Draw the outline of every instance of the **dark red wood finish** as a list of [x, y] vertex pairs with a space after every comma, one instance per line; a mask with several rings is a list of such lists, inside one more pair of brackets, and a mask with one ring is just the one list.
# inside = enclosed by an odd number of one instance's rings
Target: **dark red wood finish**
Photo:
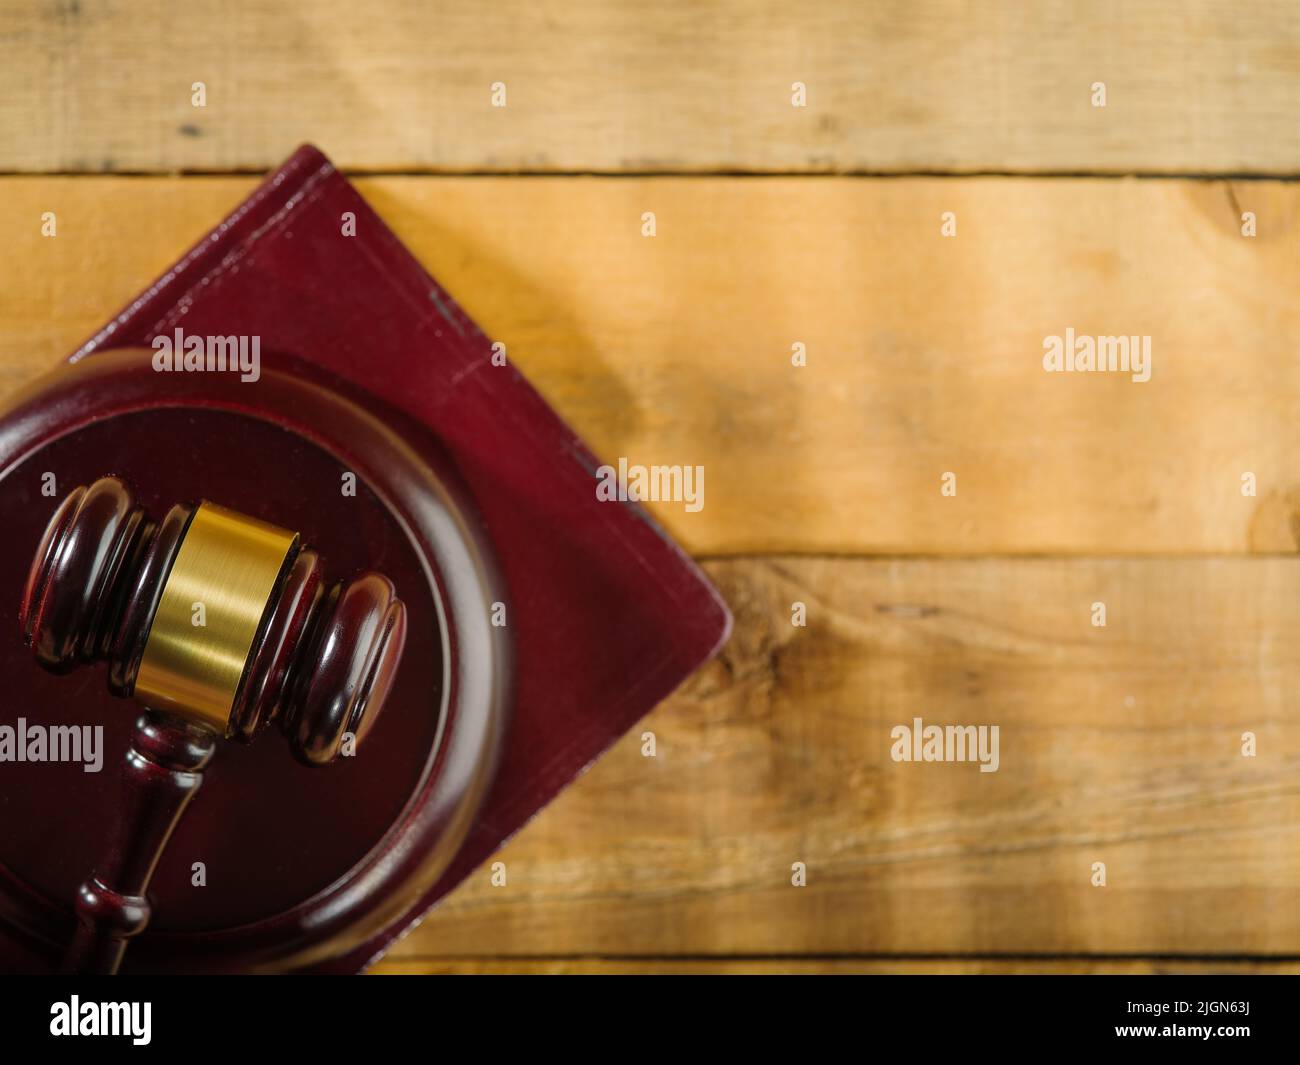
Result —
[[[77, 896], [78, 931], [62, 967], [73, 972], [116, 973], [128, 940], [145, 931], [151, 914], [148, 884], [180, 817], [198, 787], [217, 738], [228, 734], [246, 741], [277, 717], [297, 759], [307, 766], [321, 767], [335, 760], [347, 735], [353, 736], [352, 756], [380, 713], [397, 670], [405, 638], [405, 609], [388, 578], [371, 572], [322, 590], [319, 556], [295, 538], [271, 595], [226, 729], [151, 710], [139, 717], [123, 769], [122, 809], [109, 843]], [[160, 526], [149, 519], [122, 481], [108, 476], [72, 490], [56, 511], [37, 550], [19, 608], [19, 624], [37, 662], [56, 675], [101, 658], [109, 662], [109, 690], [130, 697], [163, 588], [195, 507], [174, 506]]]
[[216, 749], [218, 736], [212, 731], [148, 709], [139, 717], [121, 772], [121, 796], [116, 823], [92, 875], [78, 889], [75, 906], [78, 922], [72, 941], [64, 955], [61, 968], [65, 972], [87, 974], [115, 974], [118, 970], [129, 941], [145, 931], [153, 911], [147, 893], [155, 869], [183, 813], [201, 784], [203, 771]]
[[[55, 515], [52, 537], [67, 536], [74, 549], [51, 552], [46, 542], [30, 579], [17, 581], [15, 566], [0, 558], [0, 587], [28, 592], [21, 623], [56, 670], [119, 647], [132, 659], [132, 641], [106, 621], [114, 584], [131, 600], [149, 600], [153, 587], [135, 574], [162, 572], [143, 543], [158, 539], [146, 514], [187, 492], [303, 532], [329, 569], [353, 580], [321, 593], [318, 559], [303, 551], [251, 668], [238, 722], [241, 734], [268, 720], [283, 686], [288, 737], [311, 758], [328, 759], [343, 729], [361, 730], [359, 753], [319, 773], [304, 769], [267, 744], [222, 748], [159, 866], [151, 894], [154, 922], [127, 954], [127, 970], [285, 970], [334, 958], [382, 933], [454, 858], [491, 780], [509, 708], [509, 633], [490, 624], [491, 603], [505, 598], [454, 473], [427, 434], [391, 411], [376, 415], [340, 395], [317, 370], [269, 359], [258, 382], [153, 373], [148, 352], [119, 352], [61, 372], [28, 393], [0, 423], [0, 454], [12, 458], [0, 477], [0, 506], [11, 518], [5, 544], [42, 541], [33, 519], [51, 520], [58, 501], [41, 497], [42, 474], [54, 471], [61, 485], [89, 479], [91, 469], [130, 477], [144, 505], [97, 490], [80, 520]], [[3, 717], [102, 723], [127, 758], [127, 815], [143, 818], [139, 841], [119, 835], [107, 867], [97, 853], [122, 803], [114, 765], [93, 776], [75, 765], [28, 765], [5, 799], [17, 819], [0, 826], [6, 917], [51, 957], [72, 931], [68, 920], [80, 881], [95, 867], [99, 880], [80, 892], [80, 911], [130, 933], [148, 919], [149, 858], [192, 793], [206, 756], [146, 719], [146, 733], [129, 740], [134, 712], [70, 678], [48, 677], [3, 645], [5, 675], [15, 680]], [[362, 573], [373, 566], [391, 574], [407, 603], [411, 666], [392, 672], [391, 657], [372, 654], [396, 622], [382, 605], [388, 582]], [[80, 962], [100, 965], [115, 950], [113, 934], [96, 934], [78, 946]], [[80, 831], [61, 831], [56, 851], [38, 818], [55, 808]], [[376, 723], [361, 711], [387, 691], [389, 708]], [[206, 865], [207, 887], [191, 884], [192, 861]], [[357, 495], [342, 492], [344, 473], [356, 474]]]

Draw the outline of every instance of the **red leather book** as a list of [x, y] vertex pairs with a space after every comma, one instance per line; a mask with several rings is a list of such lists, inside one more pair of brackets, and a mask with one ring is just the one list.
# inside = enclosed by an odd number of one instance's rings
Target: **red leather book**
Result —
[[[148, 346], [155, 336], [175, 333], [260, 336], [262, 349], [309, 360], [429, 426], [449, 452], [474, 497], [508, 585], [516, 659], [516, 698], [510, 738], [493, 790], [456, 862], [434, 890], [411, 900], [399, 921], [379, 940], [320, 968], [352, 972], [366, 965], [523, 825], [623, 733], [718, 649], [731, 626], [726, 607], [695, 566], [636, 503], [600, 502], [596, 493], [598, 461], [513, 366], [493, 366], [491, 343], [318, 150], [305, 145], [226, 219], [70, 357], [74, 362], [115, 347]], [[355, 236], [344, 235], [344, 216], [355, 215]]]

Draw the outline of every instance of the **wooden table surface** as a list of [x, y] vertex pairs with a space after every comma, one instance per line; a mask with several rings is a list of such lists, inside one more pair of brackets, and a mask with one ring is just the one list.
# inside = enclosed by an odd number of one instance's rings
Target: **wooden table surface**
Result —
[[[598, 454], [706, 466], [706, 507], [652, 504], [656, 517], [706, 567], [737, 615], [731, 644], [504, 848], [505, 887], [482, 868], [378, 967], [380, 971], [1300, 971], [1300, 186], [1300, 6], [1286, 2], [1010, 3], [559, 2], [259, 4], [0, 0], [0, 397], [47, 369], [211, 225], [302, 140], [315, 141]], [[912, 720], [1000, 725], [1001, 768], [892, 762], [890, 728]], [[1043, 373], [1043, 339], [1066, 332], [1152, 336], [1152, 379]], [[641, 756], [644, 730], [655, 732], [657, 757]], [[43, 213], [56, 214], [57, 238], [41, 236]]]

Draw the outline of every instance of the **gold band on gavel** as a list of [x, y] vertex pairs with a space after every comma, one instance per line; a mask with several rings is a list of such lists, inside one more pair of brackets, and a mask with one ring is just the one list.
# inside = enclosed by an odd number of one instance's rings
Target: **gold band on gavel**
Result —
[[152, 708], [171, 711], [206, 724], [224, 735], [257, 631], [287, 558], [297, 541], [297, 534], [204, 502], [192, 517], [166, 582], [147, 640], [135, 684], [135, 694]]

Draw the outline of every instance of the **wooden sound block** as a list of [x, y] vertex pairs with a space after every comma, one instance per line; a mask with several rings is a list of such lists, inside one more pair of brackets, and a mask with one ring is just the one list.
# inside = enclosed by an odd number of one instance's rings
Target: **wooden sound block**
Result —
[[100, 856], [122, 801], [120, 764], [140, 708], [109, 694], [101, 665], [68, 678], [38, 670], [21, 640], [17, 611], [31, 558], [58, 503], [72, 489], [112, 474], [131, 486], [140, 505], [159, 515], [177, 501], [210, 501], [302, 534], [338, 578], [381, 568], [407, 605], [406, 651], [383, 710], [355, 755], [318, 770], [303, 766], [283, 742], [219, 743], [202, 786], [164, 853], [150, 890], [154, 918], [127, 953], [124, 971], [290, 971], [374, 954], [445, 873], [464, 844], [499, 764], [512, 698], [510, 629], [492, 624], [493, 605], [507, 599], [483, 525], [453, 464], [425, 426], [300, 359], [264, 357], [260, 381], [245, 384], [235, 373], [155, 373], [148, 350], [106, 353], [60, 371], [23, 395], [0, 424], [0, 673], [5, 679], [0, 726], [102, 726], [101, 771], [89, 773], [81, 762], [9, 762], [0, 767], [0, 922], [13, 945], [2, 961], [11, 972], [53, 969], [73, 933], [76, 892]]

